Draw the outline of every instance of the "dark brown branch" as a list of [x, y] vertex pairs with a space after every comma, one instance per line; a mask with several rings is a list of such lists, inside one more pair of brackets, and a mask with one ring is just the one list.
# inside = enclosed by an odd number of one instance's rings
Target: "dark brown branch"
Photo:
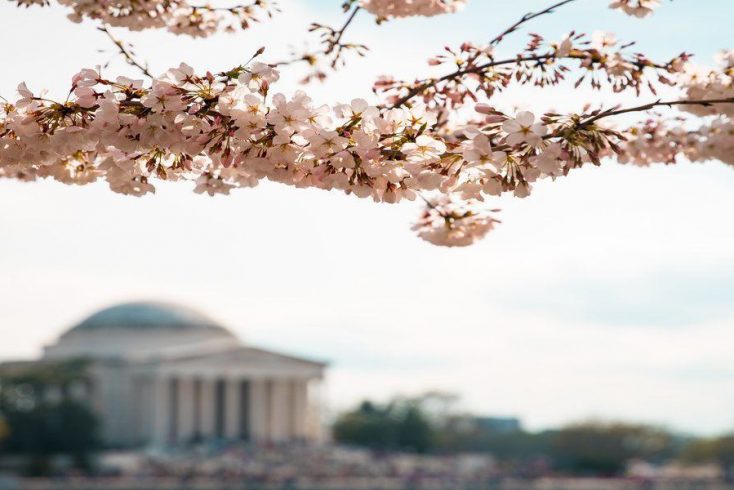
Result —
[[342, 38], [346, 30], [352, 22], [361, 8], [360, 6], [357, 6], [352, 12], [343, 25], [337, 32], [336, 30], [336, 36], [329, 43], [329, 47], [325, 54], [329, 54], [333, 50], [335, 46], [339, 45]]
[[419, 191], [415, 192], [424, 202], [429, 208], [433, 209], [437, 209], [437, 206], [427, 198]]
[[734, 104], [734, 97], [730, 98], [692, 100], [658, 101], [638, 106], [618, 109], [610, 109], [591, 116], [579, 122], [576, 127], [578, 129], [583, 129], [604, 118], [620, 115], [628, 113], [647, 111], [657, 107], [665, 106], [669, 107], [690, 105], [709, 106], [716, 104]]

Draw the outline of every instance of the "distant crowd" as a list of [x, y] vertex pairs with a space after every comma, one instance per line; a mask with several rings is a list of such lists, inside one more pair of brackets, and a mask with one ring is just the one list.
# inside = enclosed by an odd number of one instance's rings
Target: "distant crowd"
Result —
[[209, 446], [149, 455], [127, 470], [122, 469], [121, 476], [143, 479], [176, 479], [184, 485], [198, 481], [212, 481], [254, 488], [416, 488], [477, 488], [498, 480], [501, 476], [492, 457], [487, 455], [453, 455], [449, 456], [400, 454], [381, 454], [367, 450], [328, 446], [322, 447], [308, 447], [296, 445], [259, 447], [239, 445], [219, 448]]
[[94, 476], [68, 473], [51, 478], [19, 481], [16, 487], [0, 487], [29, 490], [138, 490], [142, 489], [199, 490], [251, 489], [260, 490], [415, 490], [463, 489], [530, 490], [578, 489], [591, 490], [669, 490], [694, 487], [698, 490], [734, 490], [723, 483], [721, 475], [713, 471], [694, 474], [655, 473], [650, 466], [631, 465], [631, 473], [619, 478], [567, 479], [552, 477], [552, 470], [539, 462], [523, 465], [509, 465], [497, 461], [488, 454], [456, 454], [446, 455], [385, 452], [334, 445], [321, 446], [220, 444], [209, 444], [144, 452], [103, 453], [98, 462], [101, 472]]

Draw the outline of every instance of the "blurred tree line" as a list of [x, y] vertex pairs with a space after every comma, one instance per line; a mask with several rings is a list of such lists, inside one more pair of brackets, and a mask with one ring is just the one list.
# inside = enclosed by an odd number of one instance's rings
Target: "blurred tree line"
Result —
[[452, 407], [457, 398], [437, 393], [412, 398], [399, 397], [383, 404], [365, 401], [354, 409], [339, 415], [333, 426], [333, 437], [339, 443], [364, 447], [382, 451], [400, 451], [425, 453], [488, 452], [506, 467], [551, 469], [557, 473], [579, 475], [616, 476], [623, 474], [630, 460], [642, 460], [655, 464], [674, 461], [686, 464], [713, 463], [720, 465], [731, 479], [734, 474], [734, 435], [707, 439], [698, 439], [677, 435], [663, 428], [649, 425], [611, 422], [590, 421], [575, 423], [561, 428], [536, 432], [525, 431], [521, 428], [494, 427], [483, 423], [481, 418], [456, 412]]
[[27, 365], [23, 364], [6, 366], [0, 374], [0, 455], [22, 455], [26, 463], [25, 472], [35, 475], [45, 474], [51, 471], [51, 458], [57, 455], [66, 455], [71, 457], [73, 465], [82, 469], [88, 469], [90, 465], [90, 455], [99, 447], [98, 422], [86, 402], [74, 396], [74, 387], [87, 383], [86, 372], [87, 363], [81, 359], [61, 362]]

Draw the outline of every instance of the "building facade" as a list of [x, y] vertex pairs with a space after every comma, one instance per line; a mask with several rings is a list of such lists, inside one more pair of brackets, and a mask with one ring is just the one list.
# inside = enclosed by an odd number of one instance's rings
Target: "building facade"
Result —
[[97, 312], [66, 332], [54, 343], [46, 347], [39, 363], [78, 359], [88, 359], [87, 384], [75, 388], [89, 403], [100, 419], [104, 442], [109, 446], [130, 447], [152, 444], [168, 445], [208, 439], [247, 440], [262, 442], [319, 441], [321, 437], [320, 390], [326, 364], [242, 344], [231, 332], [205, 316], [182, 306], [156, 303], [130, 303], [114, 306]]

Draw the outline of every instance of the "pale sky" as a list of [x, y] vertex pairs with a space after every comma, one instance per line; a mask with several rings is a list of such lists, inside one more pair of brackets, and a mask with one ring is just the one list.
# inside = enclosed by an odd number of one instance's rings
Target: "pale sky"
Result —
[[[529, 428], [541, 428], [589, 417], [661, 423], [683, 431], [710, 433], [734, 430], [734, 232], [729, 223], [734, 204], [734, 169], [715, 163], [638, 169], [607, 162], [600, 168], [586, 168], [556, 182], [544, 182], [528, 200], [499, 200], [503, 224], [482, 243], [467, 249], [443, 249], [421, 242], [409, 229], [419, 205], [381, 205], [336, 193], [294, 189], [270, 183], [212, 198], [194, 194], [186, 182], [160, 187], [156, 196], [137, 198], [115, 195], [102, 183], [80, 188], [49, 182], [0, 182], [0, 360], [31, 357], [69, 326], [100, 307], [122, 301], [143, 299], [181, 302], [202, 310], [232, 328], [245, 342], [331, 361], [327, 392], [331, 408], [337, 411], [363, 398], [438, 389], [460, 393], [465, 408], [487, 415], [518, 415]], [[319, 101], [347, 101], [356, 96], [371, 98], [370, 85], [378, 74], [429, 74], [424, 59], [464, 40], [480, 42], [545, 1], [473, 0], [464, 13], [440, 18], [396, 21], [379, 27], [363, 15], [347, 36], [370, 45], [372, 53], [324, 83], [307, 89]], [[107, 62], [111, 54], [105, 37], [90, 25], [67, 22], [62, 8], [20, 10], [8, 1], [0, 3], [5, 43], [1, 61], [0, 94], [13, 98], [18, 81], [63, 97], [71, 77], [79, 68]], [[555, 40], [568, 31], [613, 30], [624, 40], [638, 39], [640, 49], [663, 59], [686, 49], [708, 64], [716, 50], [731, 47], [730, 20], [734, 7], [729, 0], [678, 0], [664, 3], [652, 19], [636, 20], [606, 9], [607, 0], [581, 0], [554, 16], [539, 20], [529, 29]], [[222, 70], [244, 61], [262, 44], [273, 59], [280, 59], [289, 44], [300, 45], [309, 21], [340, 22], [339, 0], [279, 0], [286, 13], [247, 32], [194, 41], [160, 32], [115, 32], [132, 43], [157, 73], [184, 60], [198, 69]], [[496, 100], [501, 107], [578, 109], [582, 98], [566, 86], [549, 91], [515, 90]], [[293, 91], [300, 69], [286, 70], [275, 90]], [[606, 103], [632, 100], [583, 91], [583, 97]], [[108, 73], [135, 73], [116, 58]], [[522, 45], [526, 38], [516, 33], [506, 50]]]

